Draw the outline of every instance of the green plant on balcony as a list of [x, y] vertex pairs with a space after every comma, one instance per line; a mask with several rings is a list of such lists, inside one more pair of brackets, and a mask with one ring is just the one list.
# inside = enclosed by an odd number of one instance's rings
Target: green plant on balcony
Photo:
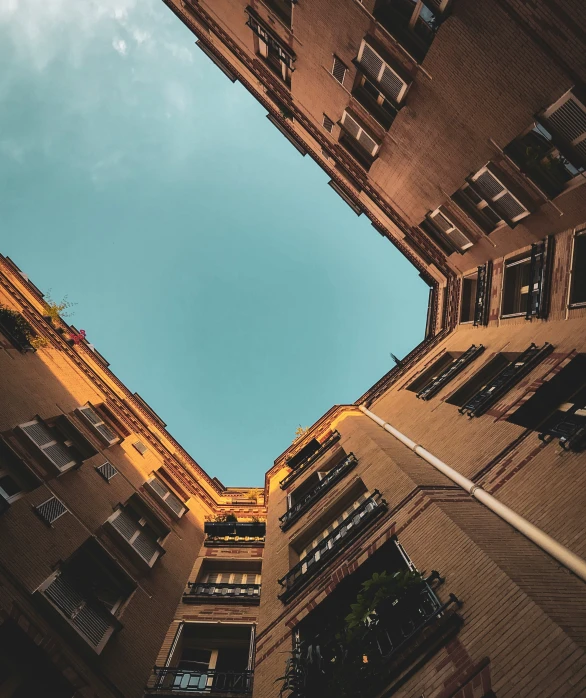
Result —
[[216, 516], [215, 520], [216, 522], [235, 523], [239, 520], [237, 518], [234, 514], [228, 513], [230, 514], [221, 514]]
[[21, 347], [30, 347], [37, 349], [47, 346], [48, 342], [45, 338], [38, 335], [27, 320], [19, 313], [4, 306], [0, 305], [0, 324], [12, 337]]
[[379, 677], [388, 661], [380, 650], [381, 629], [390, 627], [401, 628], [412, 621], [413, 609], [417, 606], [425, 581], [422, 573], [410, 570], [402, 570], [394, 573], [383, 572], [377, 573], [363, 583], [354, 603], [350, 603], [350, 611], [332, 632], [322, 634], [325, 640], [318, 638], [312, 642], [302, 642], [291, 654], [286, 663], [285, 674], [277, 680], [282, 682], [280, 696], [288, 695], [292, 698], [302, 698], [306, 693], [305, 688], [310, 686], [323, 698], [356, 698]]
[[64, 317], [69, 317], [73, 314], [69, 309], [73, 307], [76, 304], [67, 300], [67, 296], [64, 297], [61, 302], [55, 302], [50, 294], [50, 289], [45, 296], [45, 303], [44, 308], [45, 316], [54, 324]]

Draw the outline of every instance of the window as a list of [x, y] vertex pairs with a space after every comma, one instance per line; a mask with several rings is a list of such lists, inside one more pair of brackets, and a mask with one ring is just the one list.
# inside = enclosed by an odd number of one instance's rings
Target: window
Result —
[[363, 40], [358, 55], [358, 61], [368, 80], [372, 88], [375, 84], [376, 96], [373, 92], [373, 95], [382, 106], [385, 99], [384, 95], [391, 98], [398, 105], [403, 99], [408, 88], [408, 83], [394, 70], [390, 66], [370, 44]]
[[107, 446], [113, 445], [119, 442], [120, 440], [116, 433], [107, 425], [101, 417], [91, 405], [88, 402], [85, 406], [77, 408], [77, 412], [83, 417], [85, 422], [100, 439]]
[[565, 157], [556, 146], [552, 135], [541, 123], [536, 123], [522, 135], [515, 139], [505, 148], [505, 152], [517, 165], [548, 197], [553, 198], [560, 194], [575, 177], [584, 172], [584, 168], [577, 157], [573, 163]]
[[500, 216], [510, 225], [519, 221], [523, 218], [529, 215], [529, 211], [507, 188], [492, 170], [491, 163], [472, 176], [469, 182], [476, 191], [478, 195], [485, 199], [497, 213]]
[[116, 563], [94, 540], [90, 539], [41, 585], [39, 592], [59, 614], [96, 652], [100, 652], [114, 631], [120, 627], [116, 617], [134, 589], [133, 583]]
[[35, 489], [40, 483], [39, 479], [24, 463], [16, 454], [10, 445], [5, 440], [0, 437], [0, 513], [8, 509], [8, 505], [23, 497], [26, 492]]
[[118, 472], [114, 466], [110, 462], [106, 462], [96, 467], [96, 470], [108, 483]]
[[53, 496], [36, 507], [35, 506], [35, 511], [40, 518], [48, 524], [51, 524], [66, 513], [68, 510], [60, 500]]
[[333, 59], [332, 74], [339, 83], [343, 85], [347, 69], [343, 62], [336, 56], [334, 54]]
[[407, 390], [417, 393], [426, 385], [435, 378], [453, 362], [455, 356], [448, 352], [437, 359], [435, 361], [432, 365], [421, 373], [407, 386]]
[[572, 153], [576, 154], [580, 164], [586, 164], [586, 104], [570, 91], [545, 111], [541, 117], [547, 127], [565, 144], [571, 149]]
[[586, 354], [578, 354], [560, 371], [546, 381], [506, 420], [527, 429], [540, 430], [542, 438], [559, 437], [563, 445], [578, 445], [586, 427]]
[[11, 503], [22, 497], [24, 493], [22, 486], [8, 470], [4, 469], [0, 464], [0, 495], [6, 502]]
[[324, 129], [330, 133], [332, 133], [334, 122], [325, 114], [323, 114], [323, 125]]
[[467, 184], [452, 195], [452, 199], [486, 234], [490, 234], [498, 227], [505, 223], [502, 218], [487, 201], [480, 196], [470, 185]]
[[60, 432], [54, 427], [49, 426], [37, 419], [19, 426], [20, 431], [35, 445], [46, 459], [60, 471], [62, 472], [72, 467], [81, 462], [81, 457], [71, 441], [64, 439]]
[[547, 255], [545, 242], [533, 245], [530, 253], [519, 258], [505, 261], [502, 308], [502, 317], [525, 315], [528, 320], [533, 316], [542, 318], [545, 314], [544, 301], [545, 280]]
[[476, 274], [463, 278], [462, 285], [462, 294], [461, 303], [460, 322], [463, 323], [473, 322], [474, 318], [478, 281], [478, 276]]
[[288, 85], [290, 85], [291, 77], [295, 55], [271, 28], [265, 24], [251, 7], [247, 7], [248, 20], [246, 24], [252, 29], [255, 39], [255, 49], [257, 54], [263, 58], [267, 66], [280, 78]]
[[472, 247], [473, 243], [457, 226], [451, 219], [443, 208], [442, 206], [428, 215], [432, 223], [449, 242], [454, 249], [462, 253], [468, 248]]
[[120, 538], [126, 542], [133, 554], [135, 560], [144, 566], [152, 567], [156, 561], [164, 552], [159, 542], [170, 532], [146, 506], [136, 494], [126, 504], [117, 509], [107, 522]]
[[376, 19], [417, 61], [421, 61], [425, 56], [432, 42], [441, 20], [441, 16], [448, 3], [442, 0], [429, 0], [425, 2], [421, 0], [375, 0], [374, 15]]
[[582, 305], [586, 304], [586, 229], [576, 234], [574, 238], [574, 242], [572, 262], [570, 300], [570, 305]]
[[181, 518], [187, 509], [183, 502], [160, 480], [155, 476], [153, 476], [145, 483], [147, 488], [155, 497], [159, 502], [163, 503], [166, 509], [170, 512], [173, 517], [177, 519]]
[[142, 455], [144, 455], [148, 450], [148, 449], [142, 442], [138, 441], [132, 444], [135, 449]]
[[[463, 393], [468, 393], [459, 411], [471, 417], [480, 416], [496, 403], [526, 375], [531, 371], [547, 356], [553, 351], [553, 346], [546, 342], [542, 347], [532, 344], [523, 352], [511, 361], [500, 355], [483, 367], [480, 372], [458, 391], [460, 401]], [[453, 403], [455, 399], [455, 395], [447, 401]], [[507, 364], [502, 366], [503, 358]]]
[[374, 157], [377, 153], [380, 147], [380, 143], [377, 143], [374, 137], [370, 135], [348, 111], [344, 111], [341, 122], [345, 129], [364, 149], [369, 155]]
[[261, 584], [261, 574], [256, 572], [245, 572], [224, 570], [226, 571], [212, 571], [206, 572], [202, 575], [201, 582], [209, 584], [229, 584], [233, 585], [256, 584], [256, 585]]
[[263, 0], [267, 7], [275, 13], [282, 23], [289, 28], [291, 28], [293, 4], [295, 4], [296, 0]]

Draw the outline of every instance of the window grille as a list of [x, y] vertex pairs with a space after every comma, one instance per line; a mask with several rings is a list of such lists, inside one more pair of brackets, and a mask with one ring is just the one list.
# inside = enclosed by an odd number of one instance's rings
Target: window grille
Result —
[[96, 467], [97, 472], [107, 481], [110, 481], [118, 472], [114, 466], [110, 462], [106, 462], [101, 465]]
[[95, 411], [91, 406], [87, 405], [77, 409], [96, 432], [109, 444], [111, 445], [115, 443], [119, 440], [115, 433], [107, 426], [103, 420]]
[[61, 501], [54, 497], [52, 497], [47, 500], [34, 508], [36, 512], [46, 523], [50, 524], [54, 522], [68, 511]]
[[334, 55], [333, 59], [332, 74], [339, 83], [343, 85], [346, 72], [347, 72], [347, 68], [338, 57]]
[[499, 215], [509, 223], [514, 223], [529, 215], [529, 211], [507, 188], [495, 174], [490, 171], [487, 167], [484, 167], [471, 178], [470, 182], [488, 202], [490, 202]]
[[390, 97], [397, 103], [401, 102], [407, 90], [408, 86], [407, 82], [398, 75], [366, 41], [363, 41], [358, 56], [358, 61], [361, 67], [369, 78], [378, 84], [382, 89], [384, 93]]
[[323, 125], [326, 131], [330, 133], [332, 132], [334, 126], [334, 122], [325, 114], [323, 116]]
[[443, 234], [445, 234], [447, 237], [458, 250], [463, 251], [471, 247], [473, 243], [453, 222], [439, 207], [429, 215], [430, 218]]
[[67, 447], [57, 441], [53, 433], [43, 424], [37, 420], [20, 425], [20, 427], [25, 434], [60, 471], [76, 464], [75, 460]]

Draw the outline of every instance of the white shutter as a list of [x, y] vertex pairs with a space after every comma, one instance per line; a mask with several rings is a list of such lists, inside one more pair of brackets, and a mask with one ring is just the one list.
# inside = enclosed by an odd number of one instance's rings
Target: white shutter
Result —
[[92, 407], [88, 405], [78, 408], [78, 410], [95, 431], [110, 445], [117, 443], [118, 439], [116, 435], [105, 423]]
[[371, 156], [375, 156], [381, 146], [369, 135], [347, 111], [344, 111], [341, 121], [350, 135], [358, 141], [362, 146]]
[[60, 470], [67, 468], [76, 464], [76, 463], [67, 447], [58, 442], [48, 428], [43, 424], [35, 420], [31, 422], [20, 425], [22, 430], [39, 448], [50, 461]]
[[574, 95], [570, 91], [544, 112], [543, 117], [553, 132], [559, 134], [567, 143], [571, 144], [577, 153], [584, 159], [586, 159], [586, 106]]
[[179, 498], [168, 489], [168, 487], [155, 476], [146, 482], [151, 489], [162, 501], [177, 517], [181, 517], [185, 511], [186, 508]]
[[458, 249], [463, 250], [470, 248], [473, 244], [463, 232], [439, 209], [438, 209], [429, 215], [436, 225], [453, 243]]
[[402, 100], [406, 92], [408, 85], [382, 58], [370, 45], [363, 40], [358, 56], [358, 60], [366, 75], [372, 80], [379, 84], [385, 94], [390, 97], [398, 103]]
[[510, 222], [515, 222], [530, 214], [526, 208], [506, 187], [491, 171], [484, 167], [472, 177], [472, 180], [485, 198], [494, 204], [494, 207], [501, 216]]
[[159, 547], [157, 542], [135, 521], [123, 509], [119, 509], [109, 520], [111, 524], [118, 532], [140, 556], [150, 567], [159, 555]]

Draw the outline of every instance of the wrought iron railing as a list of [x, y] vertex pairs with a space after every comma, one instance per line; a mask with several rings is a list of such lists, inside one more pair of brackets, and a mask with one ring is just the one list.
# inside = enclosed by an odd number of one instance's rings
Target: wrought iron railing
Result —
[[477, 346], [473, 345], [464, 353], [445, 368], [438, 376], [434, 378], [417, 393], [416, 397], [423, 400], [428, 400], [436, 394], [484, 351], [484, 347], [482, 344]]
[[247, 602], [260, 600], [261, 584], [238, 584], [203, 582], [188, 582], [188, 589], [183, 596], [183, 603], [194, 603], [201, 602], [202, 599], [210, 599], [214, 601], [220, 602], [224, 600]]
[[531, 252], [529, 270], [529, 291], [525, 319], [530, 320], [534, 316], [538, 318], [542, 316], [543, 297], [545, 272], [545, 261], [546, 257], [545, 252], [546, 246], [545, 241], [531, 245]]
[[492, 273], [492, 263], [489, 262], [484, 265], [478, 267], [477, 272], [477, 283], [474, 310], [473, 326], [480, 326], [488, 324], [488, 318], [490, 303], [490, 288]]
[[573, 404], [568, 410], [559, 414], [559, 419], [548, 425], [544, 431], [537, 435], [544, 442], [548, 443], [555, 438], [559, 438], [559, 444], [566, 450], [577, 449], [583, 446], [586, 439], [586, 404]]
[[539, 347], [533, 343], [515, 360], [511, 362], [476, 393], [459, 409], [460, 413], [473, 417], [482, 415], [548, 355], [553, 351], [553, 346], [546, 342], [543, 346]]
[[205, 544], [209, 545], [226, 543], [230, 544], [237, 543], [261, 543], [265, 541], [266, 526], [266, 522], [235, 522], [213, 521], [207, 521], [204, 525], [204, 530], [206, 534]]
[[340, 638], [345, 637], [345, 633], [333, 632], [329, 618], [324, 620], [324, 629], [318, 636], [308, 637], [297, 634], [294, 655], [298, 664], [293, 682], [294, 688], [291, 698], [332, 698], [332, 672], [339, 671], [340, 656], [346, 653], [347, 661], [351, 661], [350, 656], [358, 651], [362, 660], [357, 669], [358, 675], [347, 677], [349, 681], [354, 681], [355, 685], [345, 687], [357, 698], [374, 695], [389, 681], [401, 660], [410, 654], [412, 659], [420, 637], [431, 626], [441, 626], [455, 616], [448, 611], [453, 607], [458, 607], [462, 604], [455, 595], [451, 594], [447, 602], [441, 604], [431, 585], [435, 579], [444, 582], [437, 572], [433, 572], [419, 591], [388, 605], [387, 609], [380, 609], [356, 641], [359, 647], [340, 647]]
[[[152, 691], [170, 693], [176, 692], [180, 694], [189, 692], [204, 694], [223, 693], [239, 695], [250, 694], [252, 690], [253, 678], [253, 671], [227, 671], [205, 670], [171, 667], [154, 667], [155, 680]], [[189, 665], [188, 661], [183, 664]]]
[[281, 522], [280, 526], [283, 531], [288, 529], [300, 516], [314, 505], [323, 495], [349, 472], [358, 462], [354, 454], [350, 453], [344, 459], [328, 472], [321, 481], [298, 501], [279, 519]]
[[311, 579], [324, 569], [329, 562], [333, 559], [373, 521], [386, 510], [387, 504], [377, 489], [364, 502], [351, 513], [323, 539], [313, 548], [282, 578], [277, 581], [285, 589], [278, 597], [286, 604]]
[[288, 474], [284, 479], [280, 481], [280, 485], [281, 489], [285, 489], [313, 463], [319, 458], [340, 439], [340, 435], [338, 431], [334, 431], [321, 445], [320, 448], [295, 466], [291, 473]]

